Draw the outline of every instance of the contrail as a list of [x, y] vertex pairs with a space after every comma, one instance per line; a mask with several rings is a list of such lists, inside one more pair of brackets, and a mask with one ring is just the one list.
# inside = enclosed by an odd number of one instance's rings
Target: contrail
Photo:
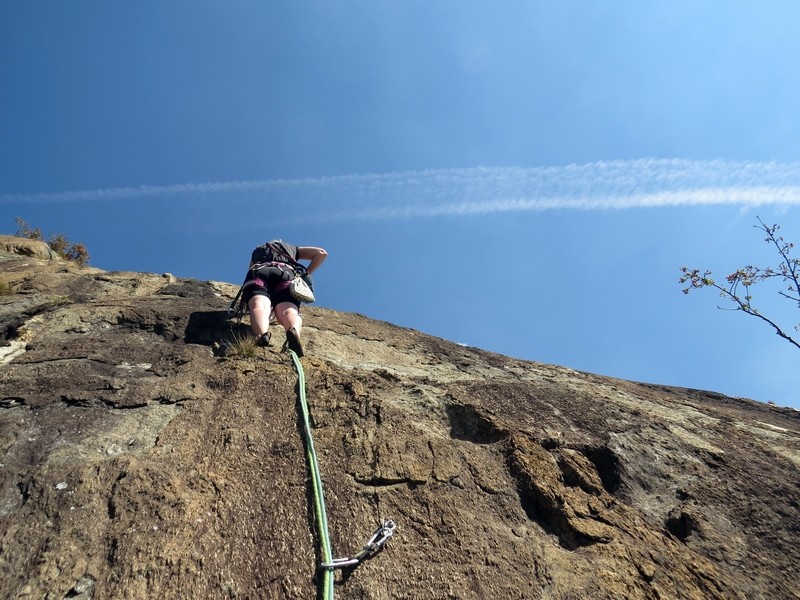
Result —
[[713, 161], [697, 161], [678, 159], [639, 159], [553, 167], [482, 167], [349, 175], [318, 178], [196, 183], [21, 194], [0, 194], [0, 204], [31, 204], [61, 202], [111, 202], [124, 200], [165, 201], [210, 207], [223, 204], [226, 208], [268, 210], [273, 214], [301, 214], [304, 222], [375, 220], [567, 209], [580, 210], [604, 210], [692, 205], [800, 205], [800, 163]]

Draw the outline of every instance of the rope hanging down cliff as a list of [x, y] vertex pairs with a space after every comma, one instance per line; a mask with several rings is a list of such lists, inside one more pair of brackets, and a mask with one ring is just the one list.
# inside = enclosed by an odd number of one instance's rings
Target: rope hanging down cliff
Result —
[[334, 559], [332, 555], [322, 481], [312, 437], [308, 404], [306, 394], [305, 376], [300, 359], [292, 349], [288, 350], [298, 376], [298, 390], [299, 402], [303, 419], [305, 444], [312, 485], [315, 518], [320, 539], [320, 555], [322, 561], [319, 566], [321, 574], [322, 599], [333, 600], [333, 571], [338, 568], [353, 570], [364, 561], [373, 557], [394, 534], [395, 524], [390, 520], [385, 521], [378, 527], [359, 553], [353, 557]]

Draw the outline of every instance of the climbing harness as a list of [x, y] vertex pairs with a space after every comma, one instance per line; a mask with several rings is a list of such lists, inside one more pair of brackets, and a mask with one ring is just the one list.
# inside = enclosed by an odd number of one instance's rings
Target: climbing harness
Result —
[[299, 402], [303, 419], [306, 452], [311, 478], [316, 523], [320, 539], [320, 561], [322, 597], [325, 600], [333, 600], [334, 569], [354, 569], [360, 564], [376, 555], [395, 532], [396, 526], [393, 521], [388, 520], [378, 527], [360, 552], [352, 558], [333, 558], [331, 548], [322, 481], [311, 432], [310, 417], [306, 393], [305, 377], [300, 359], [294, 351], [288, 350], [298, 376], [298, 390]]
[[[282, 279], [289, 280], [294, 277], [294, 271], [289, 272], [279, 263], [254, 264], [248, 272], [248, 276], [240, 287], [236, 295], [229, 305], [227, 311], [228, 317], [237, 317], [240, 321], [249, 311], [247, 304], [243, 300], [242, 296], [245, 289], [253, 285], [266, 286], [265, 280], [272, 274]], [[286, 269], [292, 268], [287, 265]]]
[[286, 281], [293, 281], [298, 277], [303, 280], [307, 289], [297, 299], [309, 303], [314, 301], [313, 292], [313, 283], [306, 266], [295, 259], [282, 241], [277, 240], [259, 246], [253, 251], [252, 264], [248, 271], [248, 275], [240, 287], [236, 295], [229, 305], [227, 311], [228, 317], [238, 317], [240, 322], [249, 310], [245, 302], [240, 302], [244, 290], [251, 285], [265, 285], [265, 280], [272, 277]]

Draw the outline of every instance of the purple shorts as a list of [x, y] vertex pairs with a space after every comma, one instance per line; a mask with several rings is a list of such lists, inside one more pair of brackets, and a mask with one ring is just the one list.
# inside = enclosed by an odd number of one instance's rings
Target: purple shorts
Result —
[[301, 302], [292, 296], [289, 290], [291, 282], [282, 280], [270, 285], [258, 276], [245, 282], [245, 286], [242, 293], [243, 300], [247, 305], [255, 295], [263, 295], [270, 299], [273, 308], [279, 304], [286, 302], [292, 303], [299, 309]]

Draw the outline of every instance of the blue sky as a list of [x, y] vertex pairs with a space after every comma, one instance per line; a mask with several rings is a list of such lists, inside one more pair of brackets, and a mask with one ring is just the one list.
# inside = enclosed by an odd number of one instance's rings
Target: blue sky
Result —
[[[720, 278], [743, 264], [776, 262], [754, 225], [757, 217], [781, 225], [785, 238], [800, 242], [800, 71], [799, 4], [793, 1], [547, 2], [399, 1], [151, 2], [43, 0], [0, 4], [0, 231], [14, 233], [14, 217], [87, 244], [96, 267], [240, 282], [252, 247], [274, 237], [327, 248], [331, 256], [316, 277], [320, 306], [355, 312], [507, 355], [645, 382], [700, 388], [800, 408], [800, 353], [752, 317], [715, 309], [720, 300], [709, 290], [682, 295], [679, 266], [708, 267]], [[791, 331], [798, 320], [798, 308], [766, 288], [755, 297]]]

